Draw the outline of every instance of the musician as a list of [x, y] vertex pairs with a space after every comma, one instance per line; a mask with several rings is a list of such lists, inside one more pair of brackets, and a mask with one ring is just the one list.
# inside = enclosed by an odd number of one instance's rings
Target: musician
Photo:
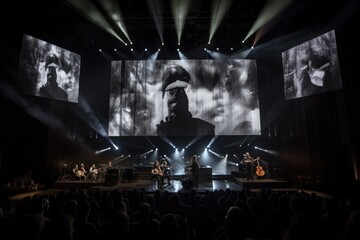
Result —
[[163, 173], [163, 177], [165, 181], [166, 178], [167, 180], [168, 185], [171, 185], [170, 177], [171, 175], [170, 170], [170, 166], [167, 160], [166, 159], [162, 159], [161, 162], [160, 167]]
[[154, 163], [151, 171], [152, 175], [152, 179], [157, 181], [157, 183], [158, 189], [162, 189], [162, 185], [164, 180], [163, 173], [160, 166], [160, 162], [159, 161], [155, 161]]
[[97, 179], [97, 177], [99, 170], [96, 166], [95, 163], [93, 163], [89, 170], [89, 172], [91, 176], [91, 177], [95, 182]]
[[106, 171], [110, 169], [113, 169], [112, 163], [110, 160], [107, 165], [105, 167]]
[[254, 179], [254, 161], [253, 157], [251, 157], [249, 152], [246, 152], [244, 155], [244, 157], [241, 162], [245, 166], [247, 174], [247, 178], [249, 181], [253, 181]]
[[[85, 171], [86, 173], [85, 169], [80, 166], [80, 168], [78, 164], [76, 164], [72, 171], [73, 171], [74, 176], [80, 180], [85, 179]], [[84, 166], [83, 164], [80, 165]]]
[[198, 188], [199, 181], [200, 165], [197, 159], [197, 155], [193, 155], [191, 158], [191, 170], [193, 181], [194, 187], [197, 188]]

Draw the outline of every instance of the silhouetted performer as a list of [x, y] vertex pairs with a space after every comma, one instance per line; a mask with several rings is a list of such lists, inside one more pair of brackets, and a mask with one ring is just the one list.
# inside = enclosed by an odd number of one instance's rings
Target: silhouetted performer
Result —
[[216, 134], [214, 133], [215, 125], [198, 118], [193, 118], [191, 112], [189, 112], [189, 101], [185, 89], [190, 81], [190, 75], [183, 67], [176, 65], [165, 69], [162, 80], [162, 92], [164, 98], [165, 92], [169, 92], [169, 97], [167, 102], [168, 108], [168, 115], [165, 121], [162, 120], [157, 126], [157, 134], [171, 136], [208, 135], [212, 136]]
[[197, 156], [195, 155], [194, 154], [191, 158], [192, 162], [191, 163], [191, 167], [192, 177], [193, 183], [195, 188], [198, 188], [199, 180], [200, 169], [200, 165], [198, 161], [197, 160]]
[[254, 167], [253, 163], [254, 161], [253, 157], [250, 156], [249, 152], [246, 152], [244, 155], [244, 157], [242, 161], [242, 164], [245, 164], [247, 175], [247, 179], [253, 181], [254, 179]]
[[47, 83], [41, 87], [39, 91], [39, 95], [42, 97], [52, 98], [60, 100], [68, 101], [68, 96], [67, 92], [58, 86], [57, 79], [57, 70], [59, 66], [59, 61], [56, 55], [52, 53], [48, 55], [47, 55], [45, 64], [47, 79]]

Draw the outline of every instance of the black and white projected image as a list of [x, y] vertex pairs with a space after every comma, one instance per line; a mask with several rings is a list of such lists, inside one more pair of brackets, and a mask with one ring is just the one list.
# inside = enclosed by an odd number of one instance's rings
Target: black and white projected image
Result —
[[322, 35], [292, 48], [282, 53], [282, 59], [284, 75], [284, 92], [286, 100], [291, 99], [308, 96], [342, 88], [342, 83], [339, 64], [335, 34], [334, 29]]
[[79, 87], [80, 69], [81, 57], [77, 54], [47, 42], [28, 35], [24, 34], [23, 39], [20, 59], [19, 64], [19, 85], [22, 91], [28, 94], [42, 97], [71, 102], [78, 102]]
[[120, 71], [113, 68], [122, 68], [120, 64], [112, 63], [112, 73], [111, 81], [122, 81], [117, 84], [111, 83], [111, 86], [120, 86], [120, 90], [115, 93], [111, 89], [110, 104], [111, 113], [117, 113], [117, 117], [110, 117], [114, 123], [109, 123], [109, 136], [142, 136], [165, 135], [169, 136], [206, 135], [260, 135], [260, 119], [256, 65], [255, 60], [231, 59], [221, 59], [217, 60], [149, 60], [125, 61], [125, 76], [119, 77]]

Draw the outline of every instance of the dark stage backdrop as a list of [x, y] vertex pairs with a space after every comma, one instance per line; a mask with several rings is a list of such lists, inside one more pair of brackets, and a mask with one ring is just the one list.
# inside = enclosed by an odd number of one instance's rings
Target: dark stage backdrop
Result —
[[335, 31], [333, 30], [307, 41], [283, 52], [282, 53], [282, 59], [284, 75], [284, 83], [285, 99], [291, 99], [308, 96], [342, 88], [342, 82], [338, 57], [337, 47], [335, 35]]
[[[112, 62], [111, 68], [109, 132], [109, 136], [150, 136], [157, 135], [157, 125], [162, 121], [166, 122], [169, 118], [169, 106], [168, 102], [171, 97], [171, 87], [184, 90], [188, 101], [188, 110], [193, 118], [198, 118], [215, 126], [215, 135], [260, 135], [260, 113], [258, 95], [258, 86], [256, 61], [247, 59], [220, 59], [216, 60], [141, 60], [124, 62], [124, 74], [121, 76], [122, 62], [118, 61]], [[174, 76], [172, 82], [165, 82], [169, 79], [162, 78], [166, 71], [175, 66], [180, 66], [188, 73], [183, 73], [178, 76]], [[189, 78], [183, 79], [189, 73]]]
[[[18, 82], [19, 90], [31, 95], [78, 103], [79, 87], [80, 69], [81, 57], [77, 54], [47, 42], [25, 34], [23, 36], [21, 52], [19, 63], [19, 73]], [[54, 84], [52, 85], [48, 82], [52, 77], [54, 80]]]

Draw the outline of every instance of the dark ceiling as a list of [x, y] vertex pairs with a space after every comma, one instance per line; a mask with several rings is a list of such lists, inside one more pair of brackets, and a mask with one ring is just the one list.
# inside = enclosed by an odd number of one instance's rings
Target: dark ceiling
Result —
[[[12, 33], [25, 33], [81, 54], [101, 48], [110, 53], [115, 47], [126, 55], [131, 47], [126, 46], [110, 34], [97, 26], [79, 13], [79, 11], [66, 1], [54, 0], [56, 1], [26, 1], [22, 3], [12, 1], [7, 8], [11, 16], [10, 20], [3, 16], [3, 23], [14, 21], [9, 25], [4, 26]], [[350, 0], [317, 1], [309, 0], [293, 0], [290, 6], [268, 25], [266, 33], [260, 41], [265, 42], [292, 32], [328, 22], [339, 14]], [[216, 32], [210, 47], [232, 48], [239, 50], [252, 44], [253, 36], [245, 45], [241, 42], [247, 34], [268, 1], [264, 0], [238, 1], [234, 0]], [[161, 46], [161, 41], [148, 5], [148, 0], [118, 0], [117, 2], [121, 10], [126, 27], [133, 44], [134, 49], [144, 49], [155, 50]], [[209, 36], [211, 17], [211, 0], [197, 0], [192, 2], [184, 27], [181, 43], [181, 49], [190, 50], [199, 47], [206, 46]], [[162, 3], [162, 10], [161, 19], [163, 23], [163, 36], [165, 44], [168, 49], [177, 49], [176, 31], [173, 17], [170, 8], [170, 1], [149, 1], [153, 2]], [[83, 0], [99, 7], [99, 2], [94, 0]], [[280, 0], [272, 2], [283, 2]]]

